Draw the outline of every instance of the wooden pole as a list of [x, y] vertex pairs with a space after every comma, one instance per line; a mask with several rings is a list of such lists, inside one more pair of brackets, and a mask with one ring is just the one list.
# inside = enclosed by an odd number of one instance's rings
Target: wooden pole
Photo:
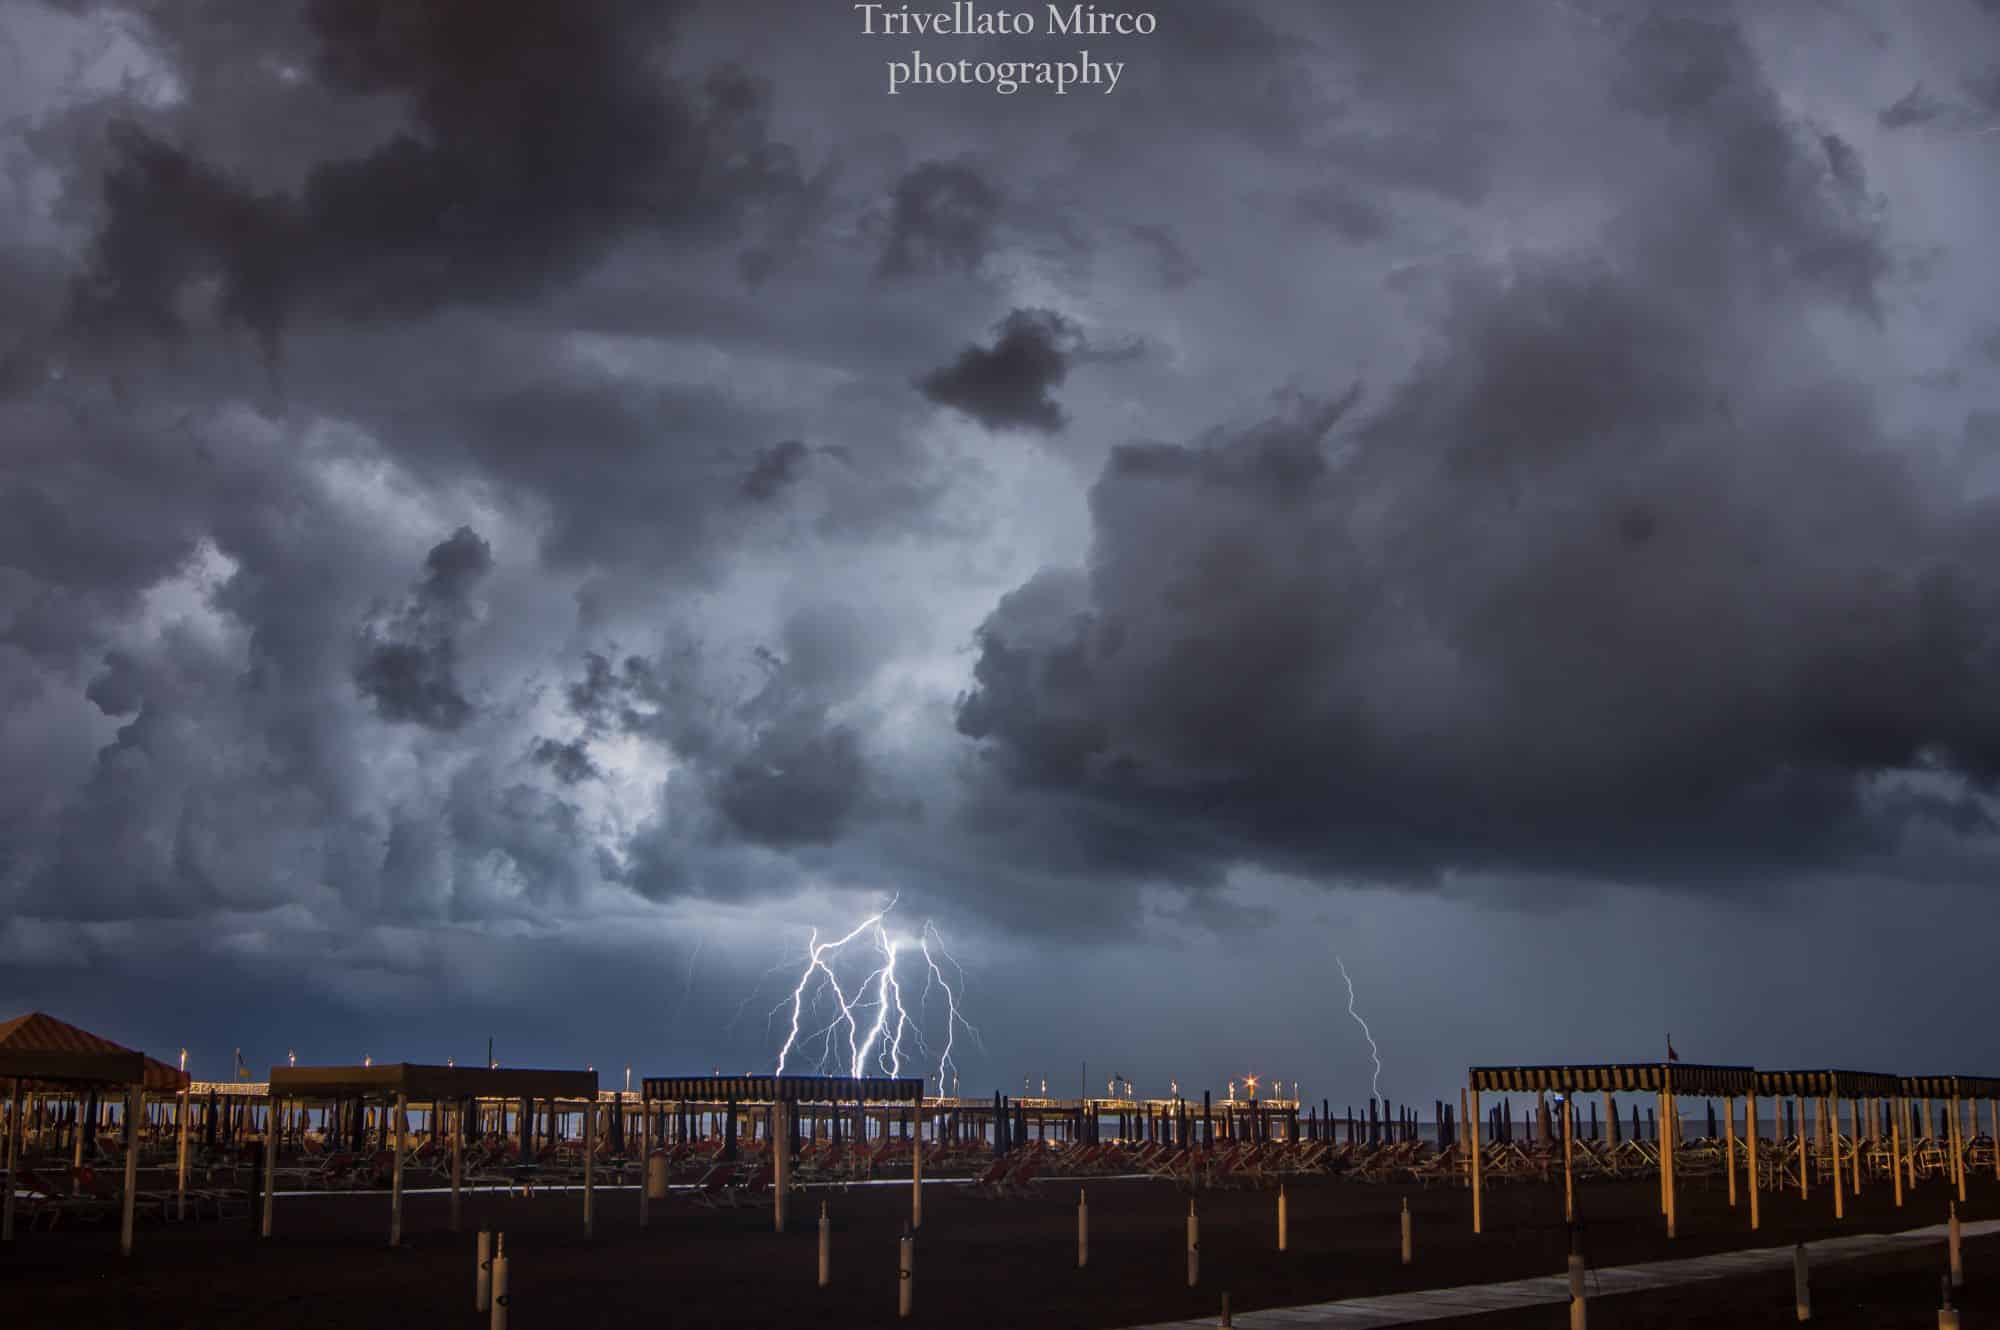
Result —
[[407, 1129], [407, 1098], [405, 1092], [399, 1090], [394, 1099], [394, 1119], [390, 1125], [393, 1133], [392, 1196], [392, 1208], [389, 1244], [393, 1247], [400, 1245], [403, 1215], [403, 1184]]
[[1759, 1142], [1759, 1127], [1757, 1119], [1758, 1097], [1754, 1085], [1746, 1097], [1747, 1181], [1750, 1204], [1751, 1228], [1754, 1232], [1759, 1229], [1761, 1220], [1760, 1205], [1760, 1181], [1757, 1163], [1757, 1154]]
[[773, 1212], [774, 1232], [781, 1234], [785, 1232], [788, 1216], [788, 1197], [791, 1174], [789, 1119], [789, 1106], [782, 1102], [774, 1100], [771, 1109], [772, 1156], [773, 1164]]
[[1735, 1096], [1725, 1096], [1725, 1133], [1726, 1141], [1725, 1168], [1727, 1179], [1727, 1197], [1729, 1207], [1733, 1209], [1737, 1206], [1737, 1158], [1735, 1120]]
[[1659, 1137], [1663, 1195], [1668, 1239], [1674, 1238], [1676, 1231], [1676, 1203], [1673, 1164], [1675, 1149], [1674, 1137], [1678, 1134], [1674, 1116], [1674, 1100], [1670, 1085], [1670, 1073], [1665, 1073], [1659, 1098], [1660, 1132]]
[[1951, 1099], [1951, 1122], [1950, 1139], [1953, 1156], [1953, 1170], [1958, 1202], [1962, 1205], [1966, 1200], [1966, 1182], [1963, 1151], [1964, 1137], [1962, 1119], [1961, 1099], [1954, 1083], [1954, 1092]]
[[190, 1139], [189, 1135], [191, 1110], [191, 1087], [184, 1086], [178, 1096], [177, 1105], [178, 1150], [177, 1155], [177, 1219], [185, 1221]]
[[586, 1237], [594, 1236], [594, 1172], [596, 1145], [596, 1129], [600, 1108], [598, 1100], [594, 1097], [585, 1105], [583, 1126], [584, 1172], [583, 1214]]
[[1476, 1236], [1483, 1231], [1482, 1222], [1481, 1162], [1482, 1156], [1481, 1125], [1479, 1092], [1475, 1085], [1469, 1089], [1471, 1111], [1467, 1121], [1471, 1162], [1470, 1167], [1473, 1219], [1473, 1230]]
[[1989, 1103], [1989, 1118], [1990, 1130], [1994, 1145], [1994, 1177], [2000, 1181], [2000, 1098], [1990, 1098]]
[[139, 1142], [139, 1124], [144, 1102], [144, 1083], [135, 1083], [128, 1087], [126, 1102], [124, 1180], [120, 1241], [121, 1254], [127, 1256], [132, 1253], [138, 1170]]
[[0, 1197], [0, 1241], [12, 1242], [14, 1238], [16, 1201], [16, 1174], [21, 1147], [23, 1104], [23, 1080], [17, 1076], [13, 1081], [10, 1095], [11, 1109], [7, 1129], [6, 1174], [4, 1197]]
[[1805, 1112], [1805, 1101], [1802, 1094], [1797, 1094], [1795, 1098], [1797, 1141], [1797, 1158], [1799, 1174], [1799, 1192], [1802, 1200], [1808, 1197], [1809, 1145]]
[[911, 1226], [913, 1230], [920, 1229], [922, 1222], [922, 1159], [923, 1151], [921, 1101], [920, 1097], [915, 1120], [915, 1135], [912, 1152], [912, 1211]]
[[1895, 1208], [1902, 1208], [1904, 1201], [1904, 1176], [1902, 1162], [1903, 1142], [1902, 1119], [1902, 1099], [1899, 1095], [1892, 1103], [1890, 1112], [1893, 1195]]
[[1832, 1192], [1834, 1200], [1834, 1217], [1838, 1220], [1844, 1220], [1844, 1198], [1846, 1189], [1844, 1184], [1841, 1166], [1839, 1099], [1838, 1095], [1821, 1099], [1821, 1114], [1825, 1119], [1829, 1105], [1832, 1109], [1828, 1135], [1830, 1140], [1832, 1175]]
[[1575, 1223], [1575, 1214], [1573, 1180], [1572, 1146], [1574, 1112], [1571, 1095], [1566, 1091], [1562, 1098], [1562, 1126], [1563, 1168], [1566, 1222]]
[[463, 1155], [465, 1116], [470, 1103], [466, 1098], [460, 1098], [452, 1115], [450, 1132], [452, 1141], [450, 1226], [453, 1232], [460, 1231], [462, 1212]]
[[[264, 1164], [259, 1232], [261, 1237], [268, 1238], [272, 1235], [275, 1194], [276, 1136], [275, 1130], [266, 1130], [265, 1137]], [[276, 1100], [267, 1092], [267, 1113], [275, 1121]]]
[[1853, 1193], [1858, 1198], [1861, 1193], [1861, 1169], [1863, 1135], [1861, 1118], [1863, 1101], [1859, 1099], [1849, 1100], [1850, 1138], [1849, 1160], [1850, 1181]]
[[642, 1082], [641, 1128], [642, 1140], [640, 1178], [639, 1223], [642, 1229], [648, 1226], [650, 1215], [650, 1182], [651, 1158], [653, 1149], [651, 1133], [653, 1122], [652, 1101], [647, 1096]]

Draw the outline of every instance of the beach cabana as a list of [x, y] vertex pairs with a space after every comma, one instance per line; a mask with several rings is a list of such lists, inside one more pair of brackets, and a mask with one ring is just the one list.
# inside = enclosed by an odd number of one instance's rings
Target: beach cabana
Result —
[[[463, 1118], [468, 1100], [576, 1100], [584, 1102], [584, 1220], [587, 1234], [594, 1226], [594, 1136], [598, 1110], [598, 1080], [595, 1071], [445, 1066], [398, 1063], [363, 1066], [272, 1067], [269, 1080], [270, 1120], [275, 1124], [282, 1101], [324, 1102], [346, 1100], [381, 1104], [390, 1109], [394, 1157], [391, 1178], [390, 1245], [400, 1244], [403, 1212], [403, 1177], [408, 1135], [407, 1112], [411, 1099], [457, 1104], [461, 1125], [451, 1130], [451, 1212], [454, 1229], [459, 1222], [463, 1176]], [[267, 1238], [272, 1230], [278, 1133], [266, 1132], [261, 1232]]]
[[[1977, 1135], [1977, 1109], [1980, 1098], [1988, 1100], [1993, 1128], [1996, 1178], [2000, 1178], [2000, 1077], [1947, 1076], [1918, 1076], [1902, 1078], [1901, 1087], [1906, 1100], [1902, 1110], [1907, 1114], [1907, 1099], [1922, 1098], [1927, 1106], [1931, 1099], [1949, 1100], [1950, 1114], [1945, 1148], [1949, 1151], [1950, 1176], [1955, 1186], [1958, 1201], [1962, 1204], [1966, 1201], [1964, 1105], [1970, 1100], [1973, 1117], [1973, 1133]], [[1905, 1147], [1914, 1151], [1917, 1136], [1912, 1134]], [[1926, 1121], [1923, 1128], [1927, 1134], [1931, 1125]], [[1911, 1181], [1914, 1186], [1914, 1165], [1912, 1161]]]
[[1796, 1103], [1799, 1128], [1796, 1153], [1801, 1199], [1808, 1196], [1809, 1143], [1805, 1127], [1805, 1103], [1809, 1098], [1818, 1101], [1820, 1120], [1829, 1124], [1834, 1212], [1836, 1219], [1844, 1218], [1844, 1195], [1839, 1119], [1842, 1099], [1849, 1101], [1853, 1148], [1848, 1154], [1846, 1185], [1858, 1194], [1861, 1165], [1858, 1153], [1864, 1140], [1860, 1125], [1862, 1099], [1890, 1099], [1896, 1101], [1892, 1116], [1892, 1173], [1895, 1177], [1895, 1204], [1902, 1205], [1900, 1161], [1905, 1145], [1896, 1124], [1900, 1123], [1903, 1078], [1888, 1074], [1834, 1069], [1758, 1071], [1749, 1109], [1751, 1137], [1752, 1227], [1758, 1226], [1755, 1144], [1757, 1103], [1760, 1098], [1791, 1099]]
[[[642, 1081], [642, 1120], [646, 1125], [641, 1154], [650, 1158], [652, 1106], [655, 1102], [727, 1108], [727, 1129], [733, 1133], [738, 1109], [765, 1107], [773, 1164], [773, 1219], [776, 1232], [785, 1230], [791, 1177], [790, 1122], [799, 1105], [815, 1105], [830, 1109], [911, 1105], [922, 1110], [924, 1081], [919, 1078], [795, 1076], [646, 1077]], [[922, 1112], [918, 1111], [912, 1153], [912, 1227], [922, 1227]], [[649, 1218], [648, 1186], [641, 1186], [641, 1223]]]
[[146, 1093], [176, 1094], [188, 1084], [185, 1074], [141, 1053], [37, 1011], [0, 1023], [0, 1080], [8, 1081], [10, 1106], [4, 1198], [0, 1198], [0, 1238], [13, 1239], [19, 1159], [25, 1098], [29, 1091], [121, 1087], [125, 1089], [124, 1130], [126, 1146], [120, 1236], [120, 1252], [131, 1254], [137, 1190], [139, 1129]]
[[1676, 1208], [1673, 1159], [1678, 1133], [1673, 1103], [1679, 1093], [1729, 1100], [1732, 1125], [1734, 1097], [1751, 1093], [1756, 1072], [1750, 1067], [1658, 1062], [1652, 1063], [1473, 1067], [1469, 1071], [1471, 1150], [1470, 1154], [1474, 1233], [1483, 1232], [1479, 1096], [1482, 1091], [1504, 1093], [1562, 1093], [1565, 1196], [1574, 1196], [1571, 1151], [1574, 1115], [1570, 1098], [1576, 1093], [1654, 1093], [1658, 1096], [1662, 1205], [1669, 1239], [1675, 1235]]

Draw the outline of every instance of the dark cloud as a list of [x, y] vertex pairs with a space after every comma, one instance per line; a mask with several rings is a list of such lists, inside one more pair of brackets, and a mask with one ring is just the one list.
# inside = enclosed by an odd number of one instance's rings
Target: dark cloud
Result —
[[995, 327], [995, 340], [990, 347], [969, 346], [950, 364], [924, 375], [916, 384], [928, 400], [961, 411], [989, 429], [1024, 429], [1050, 434], [1060, 431], [1066, 423], [1065, 413], [1050, 392], [1062, 384], [1085, 345], [1080, 329], [1061, 315], [1046, 309], [1015, 309]]
[[1323, 182], [1298, 192], [1295, 202], [1298, 215], [1308, 222], [1330, 228], [1347, 241], [1363, 243], [1381, 238], [1389, 231], [1390, 220], [1386, 211], [1375, 201], [1362, 192], [1337, 182]]
[[360, 658], [355, 668], [355, 686], [385, 721], [410, 723], [436, 730], [457, 730], [472, 716], [473, 708], [456, 675], [458, 630], [473, 613], [469, 594], [493, 567], [490, 545], [469, 528], [461, 528], [428, 553], [426, 578], [397, 615], [383, 616], [364, 630]]
[[1951, 105], [1927, 93], [1919, 83], [1901, 98], [1878, 114], [1878, 121], [1883, 128], [1894, 130], [1932, 124], [1953, 115], [1954, 109]]
[[565, 785], [574, 785], [600, 777], [602, 772], [590, 755], [587, 742], [580, 738], [565, 743], [546, 738], [536, 739], [530, 753], [531, 760], [539, 765], [547, 767], [556, 778]]
[[809, 453], [807, 446], [799, 440], [788, 440], [762, 449], [741, 482], [744, 497], [761, 502], [775, 498], [794, 482]]
[[1168, 290], [1178, 290], [1197, 280], [1201, 274], [1200, 266], [1184, 245], [1173, 227], [1162, 224], [1133, 224], [1128, 231], [1147, 251], [1160, 284]]
[[911, 170], [895, 184], [888, 233], [880, 261], [880, 272], [886, 276], [903, 277], [926, 272], [976, 269], [989, 251], [1002, 202], [1001, 193], [972, 165], [956, 162], [927, 162]]
[[733, 216], [757, 200], [796, 197], [807, 191], [791, 153], [766, 133], [767, 92], [743, 72], [723, 68], [690, 88], [668, 75], [661, 60], [674, 7], [617, 3], [555, 14], [536, 4], [444, 0], [411, 8], [375, 0], [320, 0], [307, 6], [314, 69], [328, 86], [347, 93], [401, 98], [417, 123], [366, 155], [316, 164], [297, 195], [255, 192], [136, 122], [113, 125], [111, 168], [103, 179], [103, 223], [76, 304], [86, 322], [160, 333], [179, 329], [184, 291], [201, 278], [219, 282], [218, 313], [274, 341], [290, 311], [304, 302], [351, 317], [409, 314], [449, 302], [521, 293], [580, 270], [623, 231], [704, 224]]
[[1466, 872], [1735, 885], [1886, 856], [1913, 825], [1962, 826], [1918, 771], [1984, 788], [2000, 773], [2000, 713], [1990, 706], [2000, 589], [1985, 565], [2000, 536], [1990, 512], [1892, 452], [1861, 392], [1809, 355], [1762, 375], [1744, 370], [1790, 321], [1825, 305], [1876, 318], [1886, 265], [1857, 159], [1846, 145], [1790, 123], [1733, 26], [1676, 16], [1648, 20], [1625, 51], [1624, 103], [1698, 148], [1654, 217], [1619, 218], [1600, 252], [1516, 263], [1511, 279], [1467, 269], [1455, 279], [1433, 353], [1365, 423], [1334, 433], [1351, 401], [1299, 404], [1261, 425], [1184, 444], [1118, 447], [1092, 490], [1093, 554], [1087, 573], [1046, 573], [1004, 600], [982, 629], [975, 687], [959, 707], [960, 731], [983, 742], [1013, 785], [1063, 800], [1085, 824], [1144, 824], [1103, 849], [1108, 868], [1157, 871], [1125, 847], [1167, 828], [1221, 865], [1247, 856], [1286, 870], [1431, 882]]

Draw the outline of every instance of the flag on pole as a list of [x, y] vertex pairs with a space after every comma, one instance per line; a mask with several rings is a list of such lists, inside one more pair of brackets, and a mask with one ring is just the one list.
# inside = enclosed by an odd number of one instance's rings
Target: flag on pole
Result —
[[1671, 1063], [1678, 1062], [1679, 1058], [1671, 1042], [1671, 1035], [1667, 1035], [1667, 1061]]

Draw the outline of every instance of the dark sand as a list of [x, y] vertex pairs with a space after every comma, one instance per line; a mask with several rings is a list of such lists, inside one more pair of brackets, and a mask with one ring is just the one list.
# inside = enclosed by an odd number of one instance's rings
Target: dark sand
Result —
[[[897, 1238], [910, 1209], [904, 1186], [807, 1193], [795, 1199], [791, 1233], [772, 1234], [769, 1208], [703, 1211], [681, 1197], [655, 1205], [651, 1229], [638, 1230], [636, 1191], [599, 1193], [597, 1237], [584, 1239], [577, 1193], [468, 1195], [464, 1233], [448, 1232], [446, 1197], [410, 1197], [402, 1249], [387, 1248], [388, 1196], [376, 1193], [279, 1200], [274, 1238], [260, 1242], [245, 1219], [141, 1225], [133, 1258], [118, 1257], [115, 1228], [23, 1233], [0, 1262], [4, 1325], [94, 1327], [473, 1325], [474, 1232], [485, 1225], [507, 1232], [514, 1330], [608, 1326], [886, 1326], [895, 1323]], [[1275, 1190], [1203, 1193], [1201, 1287], [1185, 1288], [1184, 1232], [1188, 1196], [1161, 1182], [1091, 1182], [1091, 1267], [1075, 1269], [1075, 1183], [1045, 1182], [1032, 1198], [988, 1200], [955, 1185], [927, 1186], [915, 1289], [917, 1325], [1016, 1330], [1093, 1330], [1215, 1314], [1224, 1289], [1238, 1310], [1561, 1273], [1567, 1249], [1560, 1185], [1512, 1184], [1488, 1192], [1488, 1234], [1472, 1237], [1467, 1192], [1307, 1179], [1288, 1183], [1291, 1251], [1275, 1252]], [[1898, 1231], [1944, 1220], [1950, 1187], [1927, 1181], [1896, 1211], [1887, 1186], [1872, 1186], [1836, 1226], [1828, 1193], [1765, 1197], [1762, 1231], [1749, 1233], [1746, 1207], [1731, 1212], [1719, 1187], [1683, 1190], [1679, 1239], [1669, 1244], [1657, 1211], [1656, 1181], [1580, 1185], [1586, 1253], [1593, 1264], [1617, 1265], [1864, 1231]], [[1819, 1267], [1815, 1274], [1815, 1324], [1836, 1327], [1934, 1326], [1943, 1241], [1931, 1250]], [[1597, 1300], [1593, 1328], [1794, 1325], [1789, 1273]], [[2000, 1239], [1967, 1243], [1966, 1325], [1999, 1324]], [[1551, 1307], [1432, 1324], [1499, 1329], [1568, 1324], [1563, 1307]], [[822, 1198], [833, 1214], [833, 1287], [816, 1288], [816, 1216]], [[2000, 1217], [2000, 1183], [1973, 1178], [1965, 1219]], [[1407, 1193], [1415, 1220], [1416, 1264], [1398, 1263], [1397, 1204]]]

